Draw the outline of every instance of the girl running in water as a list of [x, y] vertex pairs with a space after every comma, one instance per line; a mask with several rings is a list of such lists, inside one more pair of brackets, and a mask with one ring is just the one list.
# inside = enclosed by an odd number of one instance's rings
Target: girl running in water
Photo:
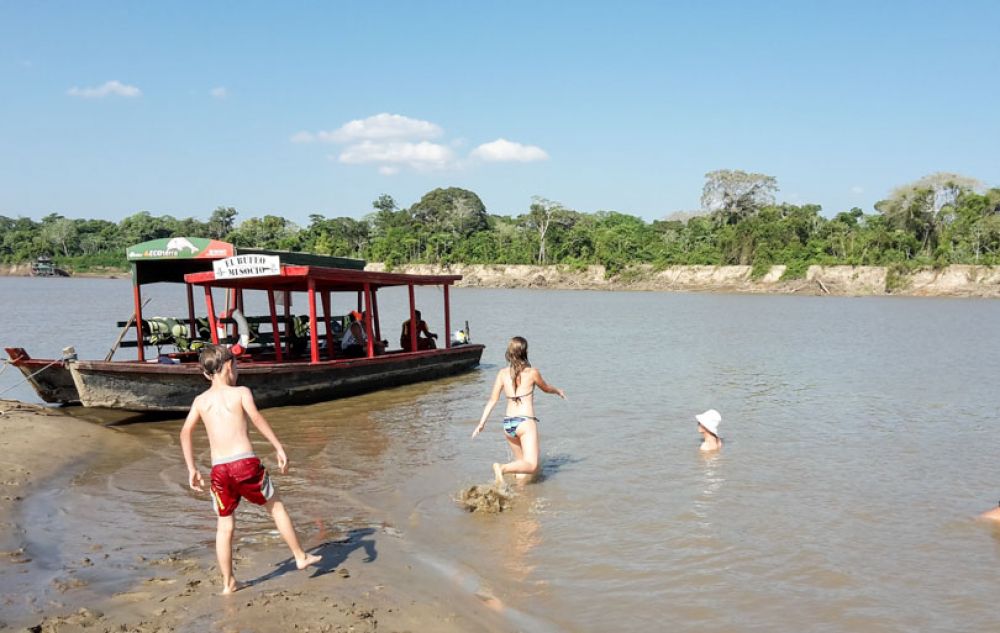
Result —
[[472, 434], [473, 439], [484, 429], [487, 420], [503, 392], [508, 399], [503, 425], [504, 435], [513, 453], [514, 460], [505, 464], [494, 463], [493, 468], [497, 484], [502, 484], [505, 472], [515, 474], [518, 481], [526, 481], [538, 472], [539, 464], [538, 419], [534, 416], [533, 395], [536, 386], [544, 392], [567, 398], [562, 390], [546, 383], [537, 369], [532, 367], [528, 360], [528, 344], [525, 338], [517, 336], [510, 340], [506, 353], [506, 359], [509, 365], [498, 372], [489, 400], [484, 409], [480, 422]]

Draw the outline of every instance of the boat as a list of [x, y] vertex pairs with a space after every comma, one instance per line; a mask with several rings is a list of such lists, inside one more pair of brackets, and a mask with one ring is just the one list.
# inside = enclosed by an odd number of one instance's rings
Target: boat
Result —
[[[462, 277], [458, 275], [414, 275], [364, 270], [365, 261], [300, 253], [241, 248], [215, 239], [176, 237], [142, 243], [126, 249], [133, 279], [134, 318], [117, 324], [134, 335], [118, 341], [104, 360], [80, 360], [72, 348], [66, 348], [61, 359], [34, 359], [22, 348], [6, 348], [10, 363], [19, 368], [45, 402], [142, 412], [185, 411], [207, 384], [197, 361], [197, 349], [206, 343], [238, 345], [239, 384], [251, 387], [259, 408], [329, 400], [393, 386], [434, 379], [471, 370], [478, 366], [484, 346], [468, 342], [468, 324], [456, 342], [451, 340], [450, 287]], [[419, 349], [413, 327], [409, 349], [382, 349], [377, 291], [390, 287], [408, 288], [410, 319], [416, 320], [414, 287], [439, 285], [443, 291], [445, 334], [442, 348]], [[186, 288], [188, 315], [174, 318], [143, 318], [142, 286], [162, 282], [183, 283]], [[351, 317], [332, 313], [332, 305], [347, 305], [360, 319], [368, 342], [359, 357], [344, 357], [338, 345]], [[268, 313], [259, 317], [243, 315], [250, 293], [266, 294]], [[112, 360], [118, 346], [136, 349], [136, 359]], [[294, 315], [291, 311], [294, 298], [305, 296], [308, 314]], [[204, 316], [198, 317], [194, 299], [196, 290], [204, 295]], [[221, 292], [228, 306], [220, 316], [216, 314], [215, 296]], [[159, 353], [146, 355], [153, 346]]]
[[48, 256], [42, 255], [37, 258], [31, 265], [30, 274], [37, 277], [51, 277], [55, 276], [68, 277], [70, 273], [60, 268], [56, 267], [52, 259]]

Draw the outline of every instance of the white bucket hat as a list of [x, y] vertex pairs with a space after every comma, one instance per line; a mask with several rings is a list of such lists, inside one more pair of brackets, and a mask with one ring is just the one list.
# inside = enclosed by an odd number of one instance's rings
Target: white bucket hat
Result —
[[718, 427], [722, 420], [721, 415], [716, 409], [710, 409], [702, 413], [695, 416], [698, 423], [708, 431], [717, 437], [718, 437]]

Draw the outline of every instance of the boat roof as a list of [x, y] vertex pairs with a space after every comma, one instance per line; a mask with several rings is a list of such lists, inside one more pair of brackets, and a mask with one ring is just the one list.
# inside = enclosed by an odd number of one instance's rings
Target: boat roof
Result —
[[187, 274], [212, 270], [214, 261], [241, 255], [263, 255], [278, 256], [282, 263], [303, 266], [317, 266], [343, 269], [364, 270], [365, 260], [295, 252], [239, 247], [227, 242], [209, 238], [195, 237], [172, 237], [148, 241], [128, 247], [126, 251], [127, 259], [131, 263], [133, 283], [142, 284], [161, 282], [183, 282]]
[[212, 287], [286, 291], [307, 291], [311, 280], [317, 290], [328, 291], [350, 291], [363, 290], [367, 283], [374, 289], [382, 287], [414, 285], [448, 285], [461, 280], [462, 275], [421, 275], [314, 266], [302, 266], [281, 262], [279, 273], [273, 274], [217, 278], [215, 270], [185, 274], [184, 280], [189, 284]]

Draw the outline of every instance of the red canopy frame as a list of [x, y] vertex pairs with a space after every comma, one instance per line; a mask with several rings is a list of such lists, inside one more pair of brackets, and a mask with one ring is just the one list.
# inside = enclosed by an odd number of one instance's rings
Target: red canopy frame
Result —
[[[450, 348], [450, 285], [461, 279], [460, 275], [414, 275], [296, 265], [281, 265], [279, 274], [260, 276], [217, 279], [213, 271], [192, 272], [184, 276], [185, 284], [203, 286], [205, 290], [213, 342], [218, 343], [211, 294], [211, 288], [223, 288], [237, 296], [240, 304], [244, 290], [267, 291], [274, 341], [276, 361], [282, 361], [282, 337], [279, 329], [274, 296], [274, 292], [283, 292], [285, 313], [285, 355], [291, 355], [289, 330], [291, 323], [291, 292], [306, 292], [308, 298], [310, 341], [310, 364], [320, 363], [318, 324], [317, 293], [324, 312], [323, 319], [326, 330], [327, 358], [333, 359], [333, 346], [330, 293], [335, 292], [356, 292], [358, 300], [358, 308], [363, 311], [363, 324], [367, 341], [366, 355], [369, 359], [375, 356], [375, 340], [382, 340], [376, 292], [383, 287], [406, 286], [408, 290], [410, 319], [411, 324], [416, 323], [415, 286], [442, 285], [444, 290], [445, 348]], [[410, 351], [417, 351], [417, 327], [410, 327]]]

